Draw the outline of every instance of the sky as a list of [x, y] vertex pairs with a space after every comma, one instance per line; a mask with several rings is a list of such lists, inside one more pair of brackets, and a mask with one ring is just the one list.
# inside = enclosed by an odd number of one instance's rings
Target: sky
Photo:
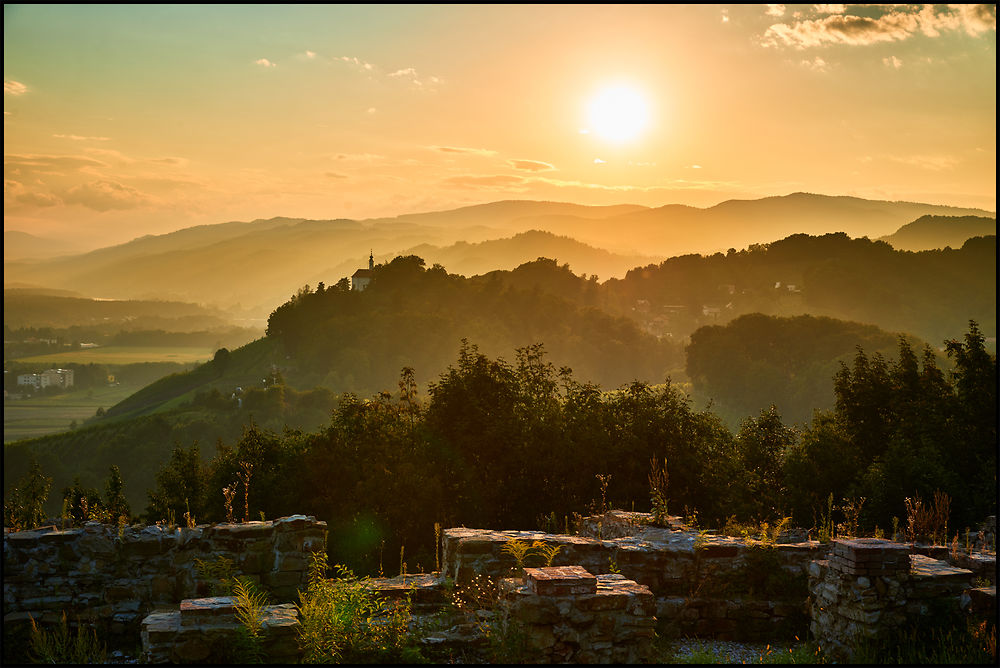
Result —
[[993, 5], [301, 5], [4, 5], [4, 228], [95, 247], [196, 225], [282, 216], [322, 219], [390, 216], [513, 199], [615, 204], [712, 206], [722, 201], [804, 192], [996, 209], [996, 19]]

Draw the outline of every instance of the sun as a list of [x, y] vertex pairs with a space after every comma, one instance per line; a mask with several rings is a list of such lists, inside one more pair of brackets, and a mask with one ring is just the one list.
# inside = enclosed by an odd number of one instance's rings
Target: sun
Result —
[[590, 131], [605, 139], [615, 143], [624, 143], [635, 139], [641, 135], [649, 124], [649, 110], [645, 99], [636, 89], [623, 85], [619, 85], [602, 89], [588, 104], [588, 118]]

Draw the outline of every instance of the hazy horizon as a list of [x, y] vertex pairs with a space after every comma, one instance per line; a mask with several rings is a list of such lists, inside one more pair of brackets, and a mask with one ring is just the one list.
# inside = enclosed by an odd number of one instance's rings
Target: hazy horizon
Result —
[[199, 225], [277, 217], [358, 220], [452, 209], [503, 200], [708, 207], [733, 199], [757, 199], [800, 192], [995, 210], [995, 8], [991, 6], [520, 6], [95, 6], [5, 5], [5, 228], [93, 248]]

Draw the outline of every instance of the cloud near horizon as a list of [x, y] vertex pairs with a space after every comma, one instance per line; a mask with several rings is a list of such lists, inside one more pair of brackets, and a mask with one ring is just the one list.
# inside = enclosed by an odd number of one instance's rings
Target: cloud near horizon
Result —
[[89, 157], [77, 156], [30, 155], [4, 155], [4, 174], [63, 174], [63, 170], [81, 171], [107, 167], [107, 163]]
[[52, 136], [55, 138], [68, 139], [74, 141], [110, 141], [110, 137], [90, 136], [83, 136], [68, 134], [53, 134]]
[[134, 188], [115, 181], [105, 180], [98, 180], [72, 187], [66, 191], [63, 197], [63, 202], [67, 204], [78, 204], [99, 212], [136, 208], [149, 203], [151, 199]]
[[16, 207], [16, 205], [24, 205], [28, 207], [47, 207], [57, 205], [61, 203], [58, 197], [48, 193], [36, 192], [29, 191], [21, 182], [11, 179], [4, 179], [4, 203], [5, 207]]
[[832, 44], [851, 45], [857, 46], [902, 41], [919, 34], [929, 37], [939, 37], [942, 32], [963, 30], [972, 37], [996, 29], [995, 5], [970, 5], [950, 6], [942, 10], [930, 4], [920, 8], [910, 5], [894, 6], [877, 18], [838, 13], [819, 18], [799, 21], [791, 24], [783, 23], [771, 25], [762, 36], [761, 43], [767, 47], [788, 47], [802, 49]]
[[540, 161], [511, 159], [507, 161], [513, 168], [521, 170], [534, 172], [543, 171], [551, 171], [556, 170], [554, 166], [548, 163]]
[[498, 151], [486, 149], [465, 147], [439, 146], [427, 146], [428, 149], [435, 151], [447, 153], [470, 154], [489, 156], [495, 156]]

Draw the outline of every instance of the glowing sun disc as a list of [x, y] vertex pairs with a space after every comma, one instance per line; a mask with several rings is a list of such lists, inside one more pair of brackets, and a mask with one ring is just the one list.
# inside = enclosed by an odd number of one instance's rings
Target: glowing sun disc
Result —
[[623, 142], [636, 138], [648, 126], [649, 116], [647, 104], [641, 95], [633, 89], [625, 86], [617, 86], [602, 90], [588, 105], [588, 118], [591, 130], [603, 138], [616, 142]]

